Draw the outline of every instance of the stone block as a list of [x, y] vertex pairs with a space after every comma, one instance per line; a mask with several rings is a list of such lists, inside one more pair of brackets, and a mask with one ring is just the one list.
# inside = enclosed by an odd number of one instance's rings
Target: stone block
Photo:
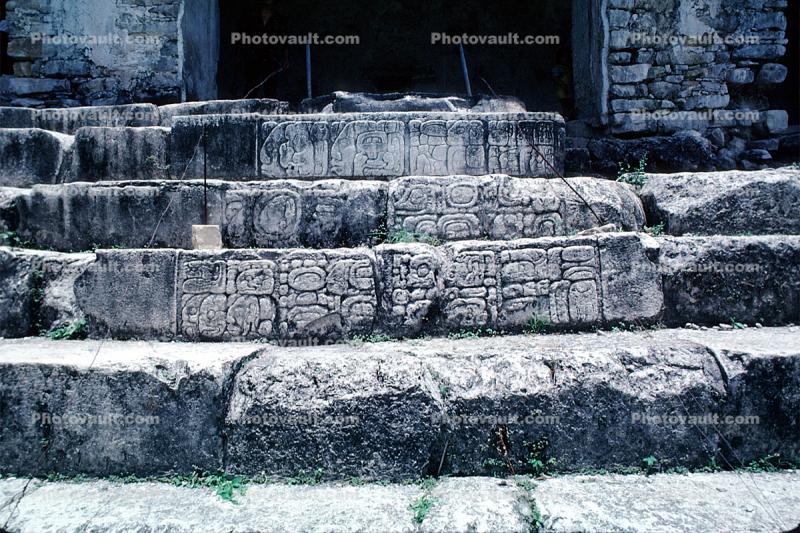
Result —
[[176, 332], [176, 313], [175, 278], [178, 251], [174, 250], [97, 250], [96, 259], [76, 281], [74, 289], [79, 308], [83, 311], [89, 324], [90, 334], [98, 336], [110, 335], [116, 338], [174, 339]]
[[36, 117], [37, 111], [29, 108], [11, 107], [0, 107], [0, 128], [32, 128], [36, 127]]
[[626, 83], [637, 83], [646, 80], [651, 66], [650, 64], [635, 64], [637, 65], [621, 66], [615, 65], [610, 67], [610, 76], [613, 83], [625, 84]]
[[767, 325], [799, 322], [800, 316], [800, 237], [783, 235], [750, 237], [665, 237], [658, 240], [661, 247], [660, 266], [663, 276], [665, 303], [664, 321], [669, 325], [683, 325], [689, 322], [708, 325], [729, 324], [732, 319], [747, 324], [761, 323]]
[[169, 176], [168, 162], [170, 129], [160, 127], [116, 127], [112, 128], [100, 127], [86, 127], [78, 130], [75, 136], [74, 170], [70, 180], [89, 182], [112, 180], [142, 180], [163, 179]]
[[73, 145], [73, 137], [37, 129], [21, 128], [19, 129], [0, 129], [0, 186], [26, 187], [39, 183], [60, 183], [69, 171]]
[[158, 109], [160, 120], [158, 126], [171, 127], [175, 116], [189, 116], [219, 114], [245, 114], [252, 113], [265, 115], [286, 114], [289, 110], [289, 103], [272, 99], [245, 99], [243, 100], [218, 100], [172, 104], [161, 106]]
[[563, 172], [565, 131], [563, 119], [559, 115], [545, 113], [487, 114], [472, 115], [457, 113], [363, 113], [365, 114], [260, 116], [256, 115], [216, 115], [175, 118], [172, 130], [172, 149], [171, 166], [173, 175], [194, 178], [205, 176], [233, 180], [293, 178], [310, 180], [331, 177], [363, 179], [384, 179], [408, 175], [435, 175], [505, 173], [527, 177], [542, 177], [554, 175], [551, 167]]
[[[524, 179], [495, 175], [481, 177], [460, 176], [442, 177], [411, 177], [392, 180], [389, 185], [387, 228], [390, 233], [408, 232], [420, 236], [427, 236], [443, 241], [489, 238], [500, 240], [568, 235], [612, 222], [621, 230], [640, 231], [644, 221], [643, 211], [632, 189], [620, 183], [589, 178], [569, 178], [566, 185], [562, 180]], [[592, 210], [599, 215], [600, 221], [593, 216]], [[588, 206], [582, 201], [581, 196], [588, 202]]]
[[788, 169], [753, 172], [726, 172], [650, 175], [640, 194], [651, 225], [664, 223], [666, 232], [672, 235], [694, 234], [705, 235], [736, 235], [744, 233], [763, 234], [800, 234], [800, 171]]
[[159, 110], [154, 104], [132, 104], [129, 105], [94, 106], [36, 110], [36, 126], [40, 128], [63, 133], [73, 134], [83, 127], [103, 127], [112, 128], [158, 126], [159, 122]]
[[769, 133], [774, 134], [783, 132], [788, 129], [788, 113], [784, 110], [770, 110], [763, 113], [764, 121], [764, 125]]
[[477, 95], [471, 98], [452, 96], [441, 96], [429, 93], [351, 93], [344, 91], [336, 91], [330, 94], [303, 100], [300, 105], [300, 112], [312, 114], [319, 113], [327, 114], [350, 113], [413, 112], [465, 112], [518, 113], [526, 111], [525, 104], [516, 98], [508, 96], [493, 96]]
[[785, 65], [774, 63], [769, 63], [762, 66], [761, 70], [759, 72], [757, 80], [759, 84], [763, 84], [767, 85], [772, 84], [779, 84], [784, 82], [788, 74], [788, 69]]
[[157, 247], [191, 248], [191, 226], [204, 223], [204, 201], [208, 201], [209, 223], [217, 223], [223, 210], [222, 193], [219, 186], [209, 188], [205, 195], [202, 182], [135, 182], [113, 183], [73, 183], [54, 186], [35, 186], [31, 193], [17, 202], [18, 233], [22, 239], [43, 248], [71, 251], [85, 250], [100, 247], [115, 247], [134, 248]]
[[218, 225], [192, 225], [192, 249], [197, 250], [219, 250], [223, 248], [220, 228]]

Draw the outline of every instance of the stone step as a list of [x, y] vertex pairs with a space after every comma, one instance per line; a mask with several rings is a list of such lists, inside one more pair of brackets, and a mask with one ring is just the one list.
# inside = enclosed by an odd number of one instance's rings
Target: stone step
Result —
[[238, 181], [285, 179], [387, 179], [410, 175], [446, 176], [459, 174], [478, 175], [501, 173], [523, 177], [554, 177], [553, 167], [564, 173], [564, 120], [553, 113], [395, 113], [290, 115], [237, 114], [182, 116], [171, 117], [171, 129], [158, 126], [132, 127], [82, 127], [69, 136], [36, 128], [0, 129], [0, 186], [25, 187], [35, 183], [48, 184], [65, 182], [143, 179], [201, 179], [213, 178]]
[[456, 334], [488, 328], [497, 332], [528, 330], [556, 331], [614, 327], [623, 324], [648, 325], [659, 321], [677, 327], [690, 322], [699, 326], [780, 325], [800, 322], [800, 236], [724, 237], [667, 237], [654, 239], [639, 233], [617, 233], [586, 236], [495, 241], [465, 241], [437, 246], [422, 244], [397, 244], [355, 249], [268, 249], [189, 251], [172, 249], [112, 250], [71, 254], [0, 247], [0, 276], [3, 304], [0, 309], [0, 336], [16, 337], [56, 328], [86, 318], [91, 336], [202, 340], [297, 339], [335, 340], [360, 335], [387, 335], [393, 337]]
[[642, 177], [647, 180], [640, 193], [647, 212], [648, 223], [653, 226], [663, 224], [665, 232], [672, 235], [694, 234], [699, 235], [786, 234], [800, 234], [800, 168], [787, 167], [781, 169], [747, 172], [742, 171], [669, 174], [647, 174]]
[[663, 309], [657, 242], [645, 235], [634, 233], [496, 241], [464, 241], [436, 246], [414, 243], [350, 249], [273, 249], [189, 251], [171, 249], [129, 250], [101, 250], [91, 254], [63, 254], [47, 253], [40, 257], [35, 251], [7, 251], [2, 258], [5, 298], [22, 312], [1, 324], [7, 336], [29, 333], [27, 325], [41, 322], [41, 313], [25, 313], [32, 294], [47, 294], [49, 283], [68, 287], [75, 300], [74, 315], [87, 317], [91, 334], [124, 337], [202, 340], [242, 340], [251, 338], [336, 339], [358, 335], [383, 334], [397, 336], [440, 334], [480, 328], [509, 331], [529, 328], [532, 320], [557, 330], [609, 326], [622, 322], [649, 324], [660, 319]]
[[285, 178], [307, 179], [338, 178], [384, 179], [410, 175], [443, 176], [457, 174], [483, 175], [489, 173], [502, 173], [523, 177], [554, 177], [553, 167], [563, 174], [565, 127], [563, 118], [556, 113], [473, 113], [397, 112], [393, 113], [357, 113], [259, 116], [255, 115], [214, 115], [198, 117], [178, 117], [173, 120], [170, 163], [173, 173], [184, 172], [187, 178], [207, 177], [234, 180]]
[[20, 239], [35, 247], [65, 251], [86, 250], [95, 247], [160, 247], [191, 248], [191, 224], [219, 224], [226, 248], [267, 247], [291, 247], [330, 248], [377, 244], [383, 241], [447, 241], [486, 238], [507, 239], [570, 235], [608, 223], [626, 231], [642, 231], [645, 216], [640, 202], [629, 185], [593, 178], [569, 178], [566, 183], [559, 179], [519, 178], [497, 175], [482, 177], [464, 176], [399, 178], [390, 182], [339, 180], [316, 181], [278, 180], [267, 182], [181, 181], [101, 182], [34, 186], [32, 190], [14, 189], [2, 196], [13, 205], [0, 212], [7, 228], [16, 230]]
[[232, 501], [223, 501], [212, 489], [172, 485], [166, 482], [89, 480], [76, 482], [32, 480], [13, 478], [0, 481], [0, 497], [9, 502], [0, 511], [0, 521], [10, 533], [101, 531], [107, 533], [137, 531], [167, 531], [174, 533], [249, 531], [320, 531], [348, 533], [358, 531], [468, 533], [529, 533], [533, 531], [675, 532], [790, 531], [800, 523], [799, 471], [770, 473], [741, 473], [735, 472], [639, 475], [572, 475], [531, 481], [524, 477], [501, 479], [487, 477], [447, 478], [415, 484], [326, 483], [311, 485], [249, 483], [234, 491]]
[[289, 103], [271, 99], [245, 99], [243, 100], [222, 100], [180, 103], [158, 106], [151, 104], [139, 104], [40, 109], [13, 107], [0, 107], [0, 128], [36, 128], [73, 135], [81, 127], [131, 127], [160, 126], [171, 127], [173, 119], [177, 116], [216, 114], [239, 114], [246, 113], [277, 114], [288, 113]]
[[537, 335], [295, 347], [245, 343], [211, 344], [105, 341], [58, 341], [36, 338], [0, 341], [0, 473], [24, 475], [158, 475], [199, 470], [284, 479], [305, 475], [328, 479], [346, 479], [353, 476], [376, 480], [411, 479], [429, 475], [496, 475], [642, 467], [644, 457], [655, 457], [659, 468], [741, 467], [773, 453], [792, 463], [800, 459], [800, 331], [795, 327], [721, 331], [665, 330], [603, 334]]

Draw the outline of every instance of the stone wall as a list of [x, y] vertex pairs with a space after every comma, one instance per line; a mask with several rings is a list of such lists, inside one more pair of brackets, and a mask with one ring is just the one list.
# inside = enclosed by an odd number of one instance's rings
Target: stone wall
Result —
[[786, 50], [786, 0], [608, 0], [607, 16], [609, 30], [607, 72], [609, 81], [608, 100], [611, 131], [617, 134], [667, 134], [686, 129], [724, 128], [723, 142], [731, 140], [734, 136], [747, 137], [746, 131], [755, 126], [756, 133], [771, 134], [778, 133], [787, 127], [787, 112], [770, 109], [765, 92], [786, 79], [787, 67], [779, 63]]
[[182, 77], [179, 49], [179, 22], [182, 4], [181, 0], [57, 0], [10, 0], [7, 4], [7, 18], [9, 22], [9, 55], [14, 61], [14, 76], [0, 78], [0, 102], [29, 107], [115, 104], [142, 101], [171, 102], [180, 101]]

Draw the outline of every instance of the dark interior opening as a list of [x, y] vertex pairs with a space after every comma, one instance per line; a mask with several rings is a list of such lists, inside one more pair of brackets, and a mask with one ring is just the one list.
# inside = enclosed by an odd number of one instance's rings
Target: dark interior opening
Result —
[[[462, 94], [466, 93], [457, 45], [431, 44], [431, 32], [442, 32], [452, 35], [504, 35], [517, 32], [521, 39], [528, 35], [558, 35], [561, 44], [519, 45], [464, 45], [473, 93], [512, 95], [524, 101], [530, 110], [571, 111], [573, 97], [571, 87], [571, 2], [536, 2], [468, 0], [388, 1], [338, 0], [332, 3], [313, 0], [220, 0], [220, 59], [217, 82], [220, 98], [273, 97], [296, 103], [306, 97], [305, 45], [247, 45], [231, 43], [231, 32], [253, 35], [304, 35], [310, 32], [324, 35], [358, 35], [359, 45], [312, 45], [312, 86], [314, 97], [339, 90], [355, 92], [420, 92]], [[269, 80], [254, 90], [267, 76]]]
[[[13, 68], [11, 59], [8, 55], [8, 28], [4, 30], [0, 27], [0, 75], [11, 74], [13, 73]], [[0, 0], [0, 21], [5, 21], [6, 17], [6, 6], [7, 0]]]
[[770, 96], [770, 109], [787, 109], [790, 125], [800, 125], [800, 94], [797, 93], [800, 86], [800, 1], [795, 0], [788, 3], [786, 10], [787, 25], [786, 30], [786, 38], [788, 42], [786, 49], [786, 55], [778, 61], [788, 67], [787, 79], [780, 85], [775, 90]]

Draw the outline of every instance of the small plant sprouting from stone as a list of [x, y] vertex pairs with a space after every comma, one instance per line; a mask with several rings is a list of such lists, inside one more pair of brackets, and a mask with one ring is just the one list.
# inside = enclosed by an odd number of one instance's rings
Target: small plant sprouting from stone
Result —
[[436, 478], [426, 478], [420, 481], [420, 485], [423, 489], [424, 493], [410, 504], [410, 508], [414, 515], [413, 519], [416, 524], [422, 524], [433, 506], [436, 502], [436, 499], [431, 494], [437, 483]]
[[45, 336], [53, 340], [78, 340], [86, 338], [86, 333], [87, 323], [85, 319], [80, 319], [69, 324], [52, 330], [45, 333]]
[[644, 228], [645, 232], [655, 237], [662, 236], [665, 231], [665, 225], [663, 222], [653, 226], [647, 226]]
[[541, 317], [537, 316], [533, 316], [528, 323], [528, 329], [530, 333], [537, 334], [543, 333], [547, 332], [551, 325], [550, 321], [546, 318]]
[[246, 480], [241, 476], [227, 474], [223, 472], [215, 473], [210, 473], [197, 471], [188, 476], [174, 476], [165, 480], [174, 486], [194, 488], [207, 488], [211, 489], [224, 501], [234, 503], [238, 503], [235, 498], [237, 494], [244, 494], [246, 490], [245, 485]]
[[410, 232], [406, 230], [399, 230], [397, 231], [389, 232], [386, 238], [386, 243], [390, 244], [411, 243], [423, 243], [434, 246], [440, 245], [441, 241], [436, 237], [431, 235], [420, 233]]
[[645, 153], [639, 161], [637, 166], [634, 168], [628, 163], [620, 163], [619, 166], [617, 181], [630, 184], [640, 188], [647, 182], [646, 170], [648, 153]]
[[320, 468], [315, 468], [312, 472], [308, 473], [303, 470], [299, 471], [296, 476], [290, 478], [286, 481], [288, 485], [317, 485], [321, 483], [324, 477], [324, 469]]
[[530, 499], [529, 514], [528, 518], [529, 530], [532, 533], [537, 533], [543, 530], [545, 526], [543, 517], [537, 503], [534, 499]]
[[371, 334], [367, 335], [356, 335], [351, 338], [351, 342], [356, 345], [368, 343], [377, 343], [388, 342], [396, 340], [395, 338], [389, 335], [383, 334]]
[[644, 474], [648, 476], [657, 472], [660, 464], [658, 459], [654, 455], [650, 455], [643, 458], [642, 462]]
[[548, 475], [555, 472], [557, 464], [557, 460], [553, 457], [547, 458], [547, 450], [549, 443], [548, 438], [544, 437], [532, 442], [525, 442], [524, 444], [528, 450], [528, 455], [526, 459], [526, 465], [532, 475], [538, 477]]

